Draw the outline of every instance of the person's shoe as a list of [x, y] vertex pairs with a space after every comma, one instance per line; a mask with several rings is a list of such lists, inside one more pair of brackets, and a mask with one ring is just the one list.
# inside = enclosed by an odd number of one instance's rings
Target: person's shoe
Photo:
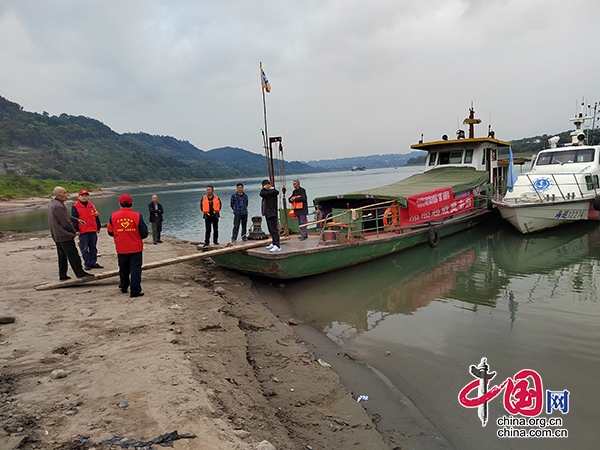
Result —
[[130, 297], [140, 297], [145, 295], [144, 292], [133, 293], [133, 291], [130, 295]]
[[204, 243], [203, 247], [205, 247], [205, 248], [209, 246], [209, 244], [208, 243]]
[[163, 241], [162, 240], [158, 240], [157, 243], [163, 243]]
[[266, 249], [270, 250], [274, 247], [276, 247], [272, 244], [271, 244], [267, 246], [266, 245]]
[[127, 293], [128, 291], [128, 289], [126, 288], [120, 288], [120, 291], [123, 293]]
[[214, 245], [219, 245], [219, 243], [218, 242], [214, 242]]
[[60, 277], [59, 280], [62, 281], [70, 280], [71, 278], [70, 276], [66, 276], [64, 277]]
[[79, 278], [93, 277], [96, 275], [86, 272], [85, 272], [81, 275], [76, 277]]
[[280, 247], [276, 246], [273, 246], [270, 250], [270, 252], [279, 252], [281, 250]]
[[303, 241], [307, 239], [309, 237], [305, 236], [303, 237], [302, 237], [297, 238], [301, 241]]
[[153, 245], [157, 245], [159, 243], [157, 242], [153, 242]]
[[93, 264], [95, 265], [90, 266], [91, 269], [102, 269], [105, 267], [97, 263]]
[[247, 241], [247, 237], [242, 237], [242, 241], [245, 241], [243, 242]]
[[84, 270], [88, 271], [89, 270], [92, 268], [89, 266], [84, 266]]

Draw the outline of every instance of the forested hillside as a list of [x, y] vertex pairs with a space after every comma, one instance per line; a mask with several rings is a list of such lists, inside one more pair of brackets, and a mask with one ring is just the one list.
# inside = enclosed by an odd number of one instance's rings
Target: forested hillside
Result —
[[[82, 116], [72, 116], [64, 113], [59, 116], [27, 112], [18, 104], [0, 97], [0, 173], [13, 171], [33, 178], [89, 181], [97, 184], [111, 182], [148, 182], [217, 179], [266, 175], [267, 171], [263, 156], [240, 149], [225, 148], [225, 153], [235, 152], [235, 158], [219, 156], [219, 148], [206, 153], [186, 141], [181, 141], [169, 136], [154, 136], [142, 133], [120, 135], [98, 120]], [[285, 164], [289, 174], [320, 171], [301, 163]]]

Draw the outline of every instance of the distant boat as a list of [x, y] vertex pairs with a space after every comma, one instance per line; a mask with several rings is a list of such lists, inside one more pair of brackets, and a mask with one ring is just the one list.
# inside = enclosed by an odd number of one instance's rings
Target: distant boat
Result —
[[[428, 152], [425, 171], [385, 186], [338, 195], [315, 198], [313, 202], [317, 212], [315, 222], [311, 222], [307, 240], [293, 239], [284, 243], [279, 251], [271, 252], [265, 247], [252, 248], [211, 256], [216, 263], [227, 268], [278, 279], [297, 278], [344, 268], [423, 244], [435, 247], [441, 238], [466, 230], [493, 218], [497, 213], [491, 200], [495, 192], [499, 192], [504, 171], [497, 159], [497, 149], [510, 147], [509, 143], [495, 138], [491, 130], [487, 137], [474, 138], [474, 125], [482, 121], [474, 117], [474, 110], [470, 107], [470, 116], [463, 122], [469, 125], [469, 138], [462, 129], [457, 134], [457, 138], [449, 140], [446, 135], [440, 141], [414, 143], [411, 148]], [[284, 205], [280, 213], [280, 222], [284, 224], [288, 213]]]
[[583, 220], [598, 220], [600, 207], [600, 147], [587, 144], [583, 126], [585, 121], [594, 119], [596, 113], [585, 117], [583, 104], [582, 111], [575, 117], [569, 120], [575, 124], [575, 130], [571, 134], [571, 144], [558, 144], [559, 137], [553, 137], [548, 140], [550, 148], [540, 151], [535, 159], [530, 172], [518, 176], [514, 175], [507, 185], [508, 189], [501, 201], [495, 202], [503, 218], [523, 234], [527, 234]]
[[366, 170], [366, 167], [362, 166], [362, 167], [357, 166], [353, 166], [351, 170], [352, 171], [362, 171]]

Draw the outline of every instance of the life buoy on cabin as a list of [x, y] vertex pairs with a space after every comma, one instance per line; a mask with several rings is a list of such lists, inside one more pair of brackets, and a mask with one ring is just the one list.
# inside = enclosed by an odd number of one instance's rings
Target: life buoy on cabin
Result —
[[399, 209], [397, 205], [393, 204], [392, 206], [386, 209], [383, 215], [383, 223], [386, 228], [390, 227], [395, 228], [399, 226]]
[[439, 234], [436, 229], [432, 227], [428, 231], [427, 237], [428, 245], [432, 248], [436, 247], [438, 244], [440, 240], [440, 238]]
[[600, 196], [596, 196], [593, 201], [593, 206], [596, 211], [600, 211]]

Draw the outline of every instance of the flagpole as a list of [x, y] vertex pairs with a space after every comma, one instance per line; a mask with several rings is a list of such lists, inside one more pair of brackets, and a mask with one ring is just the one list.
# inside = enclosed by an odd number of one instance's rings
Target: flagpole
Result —
[[271, 183], [274, 187], [274, 171], [273, 166], [272, 151], [268, 133], [266, 100], [264, 80], [263, 79], [263, 75], [262, 62], [260, 62], [260, 72], [262, 93], [263, 107], [264, 124], [263, 143], [266, 159], [268, 172]]

